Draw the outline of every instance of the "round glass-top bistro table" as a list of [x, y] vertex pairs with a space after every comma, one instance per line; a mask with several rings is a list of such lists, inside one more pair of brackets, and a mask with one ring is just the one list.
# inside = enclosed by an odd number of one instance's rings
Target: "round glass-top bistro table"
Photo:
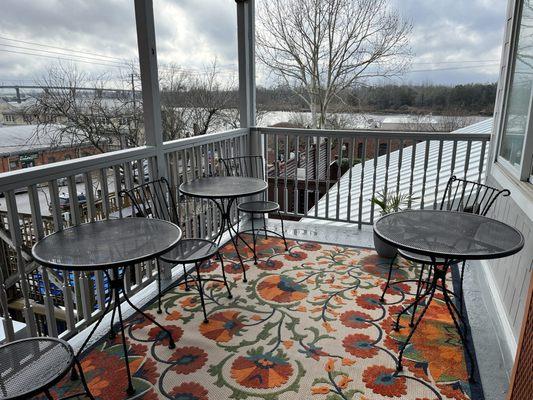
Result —
[[199, 198], [208, 199], [214, 202], [221, 214], [221, 222], [219, 232], [215, 241], [218, 239], [219, 245], [226, 226], [227, 225], [231, 240], [235, 248], [243, 273], [243, 282], [247, 281], [245, 268], [242, 258], [238, 249], [238, 239], [242, 240], [253, 252], [253, 249], [244, 240], [233, 226], [231, 219], [231, 208], [236, 199], [255, 195], [264, 192], [267, 188], [267, 183], [262, 179], [250, 177], [226, 176], [221, 176], [217, 177], [206, 177], [182, 183], [179, 188], [180, 192], [188, 196]]
[[122, 338], [128, 381], [127, 394], [134, 394], [128, 357], [120, 299], [121, 291], [125, 300], [132, 308], [161, 329], [169, 336], [169, 348], [175, 347], [171, 333], [132, 303], [124, 289], [124, 273], [126, 268], [140, 262], [153, 259], [173, 248], [181, 240], [182, 230], [176, 225], [165, 220], [142, 218], [128, 218], [93, 222], [71, 227], [47, 236], [36, 243], [31, 250], [36, 261], [44, 266], [71, 272], [88, 271], [103, 271], [108, 280], [112, 292], [109, 301], [100, 317], [81, 346], [77, 354], [78, 357], [113, 304], [113, 312], [111, 320], [111, 338], [115, 335], [113, 324], [114, 316], [117, 311]]
[[[462, 320], [461, 314], [452, 300], [446, 287], [446, 275], [451, 266], [458, 260], [476, 260], [502, 258], [516, 253], [521, 250], [524, 245], [523, 235], [516, 229], [502, 222], [476, 214], [451, 211], [429, 210], [407, 210], [386, 215], [377, 220], [374, 225], [374, 232], [381, 239], [387, 243], [400, 249], [428, 256], [432, 261], [434, 274], [425, 291], [401, 312], [396, 318], [395, 330], [399, 330], [399, 322], [402, 315], [420, 303], [423, 299], [427, 299], [406, 340], [400, 349], [397, 366], [398, 371], [402, 369], [402, 359], [404, 351], [433, 299], [437, 289], [442, 291], [444, 300], [470, 361], [469, 377], [473, 381], [474, 358], [468, 346], [466, 333], [458, 323], [458, 318]], [[440, 258], [438, 267], [435, 261]]]

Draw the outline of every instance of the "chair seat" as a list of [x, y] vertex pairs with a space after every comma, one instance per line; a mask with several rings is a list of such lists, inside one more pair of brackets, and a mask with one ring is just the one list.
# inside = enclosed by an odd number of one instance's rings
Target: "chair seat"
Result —
[[204, 239], [182, 239], [175, 247], [166, 253], [160, 256], [160, 259], [167, 262], [174, 263], [187, 263], [201, 261], [208, 259], [215, 255], [218, 251], [218, 245], [214, 242]]
[[268, 213], [273, 212], [279, 210], [280, 207], [278, 203], [270, 201], [250, 201], [248, 202], [243, 202], [238, 205], [238, 210], [248, 213]]
[[29, 398], [45, 389], [49, 388], [59, 381], [70, 369], [74, 361], [74, 353], [69, 344], [61, 340], [52, 338], [31, 338], [13, 342], [0, 347], [0, 399], [25, 399]]
[[[404, 258], [408, 260], [416, 263], [425, 264], [432, 264], [433, 262], [431, 258], [431, 257], [417, 253], [409, 251], [398, 249], [398, 254]], [[437, 257], [435, 260], [436, 264], [444, 264], [446, 260], [443, 258]]]

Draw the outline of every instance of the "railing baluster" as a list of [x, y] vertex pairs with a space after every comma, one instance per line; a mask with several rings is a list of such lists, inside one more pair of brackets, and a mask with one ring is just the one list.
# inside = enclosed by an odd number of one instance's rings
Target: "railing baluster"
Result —
[[356, 138], [354, 137], [349, 145], [349, 172], [348, 189], [347, 210], [347, 214], [346, 219], [350, 222], [352, 221], [351, 214], [352, 191], [353, 166], [354, 164], [354, 155], [356, 144]]
[[[374, 147], [373, 166], [372, 194], [373, 196], [376, 192], [377, 169], [377, 168], [379, 149], [379, 140], [377, 137], [374, 141]], [[370, 202], [370, 223], [374, 223], [374, 217], [375, 207], [374, 202]]]
[[480, 159], [478, 167], [478, 175], [477, 182], [481, 184], [481, 182], [482, 175], [484, 171], [484, 166], [486, 147], [486, 141], [482, 140], [481, 143]]
[[116, 206], [118, 209], [119, 217], [122, 218], [123, 216], [123, 200], [120, 196], [120, 192], [122, 188], [121, 182], [122, 178], [120, 167], [119, 165], [115, 165], [113, 168], [114, 176], [114, 185], [113, 189], [114, 193], [114, 197], [116, 202]]
[[[75, 332], [75, 326], [74, 305], [71, 286], [70, 283], [69, 273], [65, 272], [62, 272], [62, 276], [63, 284], [61, 288], [63, 295], [65, 309], [67, 330], [68, 333]], [[51, 211], [54, 223], [54, 229], [57, 231], [63, 229], [63, 221], [60, 207], [58, 186], [56, 180], [51, 180], [48, 184], [51, 206]]]
[[318, 211], [319, 207], [318, 204], [320, 197], [320, 186], [319, 182], [320, 172], [320, 165], [321, 139], [319, 135], [315, 135], [315, 169], [314, 167], [315, 174], [315, 195], [314, 202], [315, 218], [318, 217]]
[[413, 188], [414, 175], [415, 171], [416, 155], [416, 149], [417, 145], [416, 141], [413, 140], [411, 148], [411, 164], [410, 168], [411, 170], [410, 172], [409, 189], [408, 208], [411, 208], [412, 204]]
[[294, 194], [293, 192], [294, 200], [294, 216], [297, 217], [299, 213], [299, 209], [298, 194], [299, 196], [298, 187], [299, 181], [298, 177], [299, 157], [299, 138], [298, 134], [295, 138], [295, 161], [294, 159], [295, 164], [294, 177]]
[[[54, 337], [58, 336], [57, 324], [55, 316], [55, 310], [53, 298], [51, 294], [51, 287], [47, 268], [40, 266], [39, 270], [42, 278], [44, 290], [44, 304], [46, 321], [48, 330], [47, 334]], [[35, 231], [35, 236], [38, 241], [45, 236], [42, 218], [40, 200], [36, 185], [30, 185], [28, 188], [28, 194], [30, 203], [32, 218], [32, 225]]]
[[[100, 169], [101, 193], [101, 200], [103, 216], [107, 220], [109, 217], [110, 212], [109, 197], [108, 185], [107, 176], [107, 172], [105, 168]], [[140, 175], [142, 174], [142, 170], [139, 174]], [[142, 179], [144, 178], [139, 178]]]
[[331, 150], [332, 146], [331, 139], [329, 138], [325, 140], [327, 146], [326, 153], [326, 172], [325, 183], [326, 187], [325, 200], [325, 218], [329, 218], [329, 202], [330, 192], [329, 194], [330, 188], [330, 178], [331, 170], [330, 172], [331, 158]]
[[385, 170], [384, 185], [383, 189], [382, 189], [384, 193], [387, 193], [388, 187], [389, 173], [390, 161], [391, 145], [391, 141], [390, 138], [387, 142], [387, 147], [385, 165]]
[[358, 226], [361, 230], [363, 219], [363, 194], [364, 188], [365, 170], [366, 154], [367, 140], [365, 137], [362, 142], [362, 150], [361, 163], [360, 186], [359, 201], [358, 208], [359, 206], [358, 215]]
[[341, 174], [343, 155], [343, 149], [344, 139], [340, 138], [338, 143], [337, 170], [337, 180], [336, 184], [337, 188], [336, 205], [335, 216], [336, 214], [336, 219], [339, 220], [340, 218], [340, 202], [341, 188], [340, 184], [342, 173]]
[[420, 208], [424, 210], [425, 197], [425, 193], [427, 176], [428, 164], [430, 156], [430, 139], [426, 140], [426, 141], [424, 161], [423, 174], [421, 198], [420, 200], [421, 200]]
[[[74, 287], [74, 291], [76, 298], [76, 306], [78, 321], [83, 319], [88, 320], [91, 315], [91, 308], [89, 304], [90, 299], [88, 283], [86, 273], [76, 271], [71, 273], [73, 275]], [[69, 202], [69, 213], [71, 226], [78, 226], [81, 222], [80, 204], [78, 198], [76, 179], [76, 175], [70, 175], [67, 180], [68, 184]], [[79, 303], [81, 300], [81, 306]]]
[[[279, 186], [278, 182], [279, 172], [279, 168], [280, 160], [279, 155], [278, 134], [274, 135], [274, 167], [275, 165], [274, 171], [275, 175], [274, 176], [274, 201], [278, 203], [279, 203]], [[286, 212], [286, 210], [284, 207], [283, 211]]]
[[437, 209], [438, 199], [439, 188], [440, 172], [442, 163], [443, 141], [444, 140], [439, 140], [439, 148], [437, 164], [436, 175], [435, 187], [434, 194], [433, 209]]
[[96, 211], [94, 193], [92, 177], [91, 172], [87, 171], [84, 175], [85, 190], [86, 196], [86, 203], [87, 215], [89, 222], [94, 222], [96, 218]]
[[37, 328], [35, 316], [33, 308], [30, 302], [30, 296], [29, 285], [25, 271], [25, 261], [22, 254], [22, 248], [23, 244], [16, 199], [14, 191], [10, 190], [5, 193], [9, 228], [13, 245], [15, 249], [17, 260], [18, 279], [23, 297], [23, 312], [25, 321], [27, 325], [27, 331], [29, 336], [37, 336]]
[[398, 152], [399, 150], [398, 157], [398, 167], [396, 185], [396, 193], [397, 195], [400, 191], [401, 175], [401, 171], [403, 159], [403, 157], [404, 139], [401, 139], [400, 142]]
[[468, 175], [468, 171], [470, 166], [470, 156], [472, 144], [472, 142], [473, 141], [469, 140], [467, 142], [467, 149], [465, 157], [465, 162], [463, 179], [467, 179]]
[[[306, 216], [308, 215], [309, 205], [309, 185], [308, 187], [309, 181], [309, 169], [310, 143], [311, 137], [306, 135], [305, 161], [304, 165], [305, 175], [305, 180], [304, 203], [304, 215]], [[265, 137], [267, 136], [266, 134]]]
[[290, 212], [289, 208], [288, 195], [288, 167], [290, 155], [289, 150], [289, 136], [285, 134], [284, 156], [284, 189], [283, 194], [284, 192], [284, 208], [286, 213]]

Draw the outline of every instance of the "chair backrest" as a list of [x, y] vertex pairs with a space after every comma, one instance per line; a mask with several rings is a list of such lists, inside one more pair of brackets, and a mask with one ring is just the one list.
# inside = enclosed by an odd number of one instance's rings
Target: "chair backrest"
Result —
[[448, 181], [440, 207], [441, 210], [449, 210], [467, 212], [478, 214], [485, 216], [488, 212], [498, 197], [501, 195], [505, 197], [510, 195], [510, 191], [506, 189], [502, 190], [476, 182], [458, 178], [454, 175]]
[[265, 172], [264, 168], [263, 157], [258, 155], [251, 155], [249, 156], [243, 156], [220, 159], [226, 175], [227, 176], [256, 177], [265, 180]]
[[120, 193], [121, 196], [127, 196], [131, 202], [132, 210], [132, 215], [139, 217], [156, 218], [172, 222], [178, 225], [178, 219], [176, 203], [169, 184], [165, 178], [160, 179], [144, 183], [128, 190], [122, 190]]

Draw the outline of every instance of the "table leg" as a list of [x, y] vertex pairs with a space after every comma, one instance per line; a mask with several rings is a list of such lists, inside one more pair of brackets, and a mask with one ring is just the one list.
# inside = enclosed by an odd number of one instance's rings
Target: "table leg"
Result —
[[420, 315], [416, 320], [405, 341], [401, 346], [398, 358], [397, 371], [401, 371], [403, 368], [402, 364], [403, 354], [418, 326], [422, 320], [433, 299], [437, 289], [441, 289], [443, 293], [446, 306], [460, 337], [462, 345], [466, 352], [469, 359], [470, 365], [468, 373], [470, 382], [474, 382], [473, 371], [474, 373], [474, 358], [469, 348], [467, 339], [456, 318], [456, 314], [464, 324], [462, 317], [453, 303], [446, 287], [446, 278], [450, 265], [450, 260], [446, 260], [441, 268], [433, 268], [434, 271], [431, 283], [426, 292], [407, 307], [398, 315], [395, 325], [394, 330], [398, 331], [400, 318], [404, 314], [411, 308], [416, 306], [424, 297], [429, 297]]
[[[137, 312], [157, 326], [167, 334], [169, 338], [169, 348], [171, 349], [175, 348], [175, 344], [170, 331], [169, 331], [133, 304], [125, 292], [123, 276], [119, 275], [119, 268], [113, 268], [111, 276], [107, 271], [104, 271], [112, 289], [114, 301], [111, 300], [104, 314], [108, 312], [109, 305], [113, 302], [114, 306], [113, 314], [117, 312], [119, 323], [119, 327], [122, 339], [122, 343], [128, 380], [128, 386], [126, 390], [128, 395], [132, 395], [135, 391], [132, 382], [125, 332], [124, 321], [122, 314], [120, 295], [121, 290], [125, 301]], [[94, 327], [91, 335], [95, 331]], [[103, 318], [103, 315], [100, 320]]]
[[220, 202], [212, 198], [212, 200], [220, 211], [222, 220], [220, 230], [215, 241], [219, 240], [218, 241], [218, 245], [220, 246], [221, 239], [225, 229], [226, 223], [227, 225], [231, 240], [237, 254], [243, 273], [243, 282], [247, 282], [246, 271], [243, 260], [238, 249], [238, 241], [239, 237], [249, 248], [249, 245], [239, 236], [238, 231], [235, 238], [232, 233], [231, 214], [231, 207], [235, 199], [230, 199], [227, 203], [226, 207], [224, 207], [224, 200], [220, 200]]

